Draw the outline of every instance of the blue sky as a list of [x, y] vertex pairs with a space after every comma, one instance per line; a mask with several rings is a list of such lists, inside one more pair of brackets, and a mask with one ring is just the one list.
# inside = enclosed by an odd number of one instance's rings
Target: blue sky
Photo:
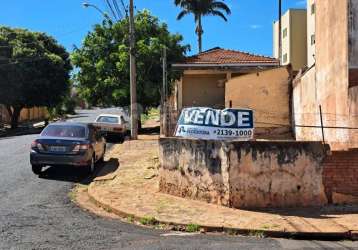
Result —
[[[80, 47], [83, 39], [94, 24], [101, 22], [102, 18], [100, 14], [93, 9], [86, 9], [82, 7], [83, 0], [12, 0], [8, 1], [2, 0], [0, 4], [1, 13], [0, 18], [0, 25], [25, 28], [36, 31], [45, 32], [53, 36], [70, 51], [73, 49], [73, 45]], [[272, 55], [272, 24], [278, 15], [278, 0], [226, 0], [225, 2], [231, 7], [232, 13], [227, 23], [216, 17], [205, 17], [203, 23], [204, 32], [203, 43], [203, 49], [208, 49], [218, 46], [224, 48], [240, 50], [263, 55]], [[174, 0], [135, 0], [136, 10], [148, 9], [162, 21], [167, 23], [171, 32], [183, 34], [185, 42], [191, 45], [192, 50], [189, 54], [197, 53], [197, 45], [192, 16], [188, 16], [180, 21], [175, 20], [180, 10], [173, 5]], [[282, 0], [284, 11], [290, 8], [305, 8], [306, 4], [306, 0]], [[92, 3], [105, 10], [104, 0], [87, 0]]]

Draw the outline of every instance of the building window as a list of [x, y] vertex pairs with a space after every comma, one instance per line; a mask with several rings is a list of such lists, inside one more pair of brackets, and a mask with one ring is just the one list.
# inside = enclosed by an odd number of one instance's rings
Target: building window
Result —
[[311, 6], [311, 15], [315, 14], [316, 8], [315, 10], [315, 5], [314, 2]]
[[283, 56], [283, 60], [282, 58], [283, 63], [286, 63], [288, 58], [288, 56], [286, 52]]
[[287, 28], [284, 28], [283, 31], [283, 38], [287, 37]]
[[315, 34], [311, 35], [311, 45], [314, 45], [315, 43]]

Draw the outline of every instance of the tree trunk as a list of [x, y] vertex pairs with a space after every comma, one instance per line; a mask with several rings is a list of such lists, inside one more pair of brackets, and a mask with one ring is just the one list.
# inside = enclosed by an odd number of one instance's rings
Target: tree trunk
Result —
[[21, 111], [24, 108], [20, 106], [13, 106], [12, 109], [9, 107], [7, 107], [8, 112], [11, 117], [11, 129], [16, 129], [18, 126], [18, 122]]
[[202, 36], [203, 32], [202, 25], [201, 15], [199, 15], [198, 20], [198, 25], [197, 30], [198, 28], [197, 32], [198, 36], [198, 43], [199, 53], [203, 52], [202, 51]]

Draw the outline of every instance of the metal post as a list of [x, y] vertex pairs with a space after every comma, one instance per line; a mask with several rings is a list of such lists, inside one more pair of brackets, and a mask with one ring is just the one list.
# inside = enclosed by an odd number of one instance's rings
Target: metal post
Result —
[[136, 85], [136, 69], [135, 46], [135, 37], [134, 16], [134, 5], [133, 0], [130, 0], [130, 16], [129, 20], [130, 36], [130, 82], [131, 116], [131, 136], [134, 141], [138, 138], [138, 121], [137, 106]]
[[279, 44], [278, 49], [280, 66], [282, 63], [282, 0], [279, 0], [279, 21], [278, 34], [279, 38], [278, 39]]
[[320, 115], [321, 127], [323, 142], [324, 145], [325, 143], [324, 127], [322, 113], [322, 109], [320, 104], [319, 107]]

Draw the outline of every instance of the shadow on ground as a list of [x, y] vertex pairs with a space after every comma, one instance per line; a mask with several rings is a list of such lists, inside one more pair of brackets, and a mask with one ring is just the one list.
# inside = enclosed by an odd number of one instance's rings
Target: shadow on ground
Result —
[[104, 176], [114, 172], [119, 168], [119, 163], [118, 159], [111, 158], [111, 159], [102, 163], [97, 163], [96, 169], [94, 173], [89, 175], [86, 170], [86, 168], [77, 167], [63, 166], [49, 167], [42, 172], [39, 176], [39, 178], [58, 181], [78, 183], [86, 185], [91, 183], [94, 178]]

